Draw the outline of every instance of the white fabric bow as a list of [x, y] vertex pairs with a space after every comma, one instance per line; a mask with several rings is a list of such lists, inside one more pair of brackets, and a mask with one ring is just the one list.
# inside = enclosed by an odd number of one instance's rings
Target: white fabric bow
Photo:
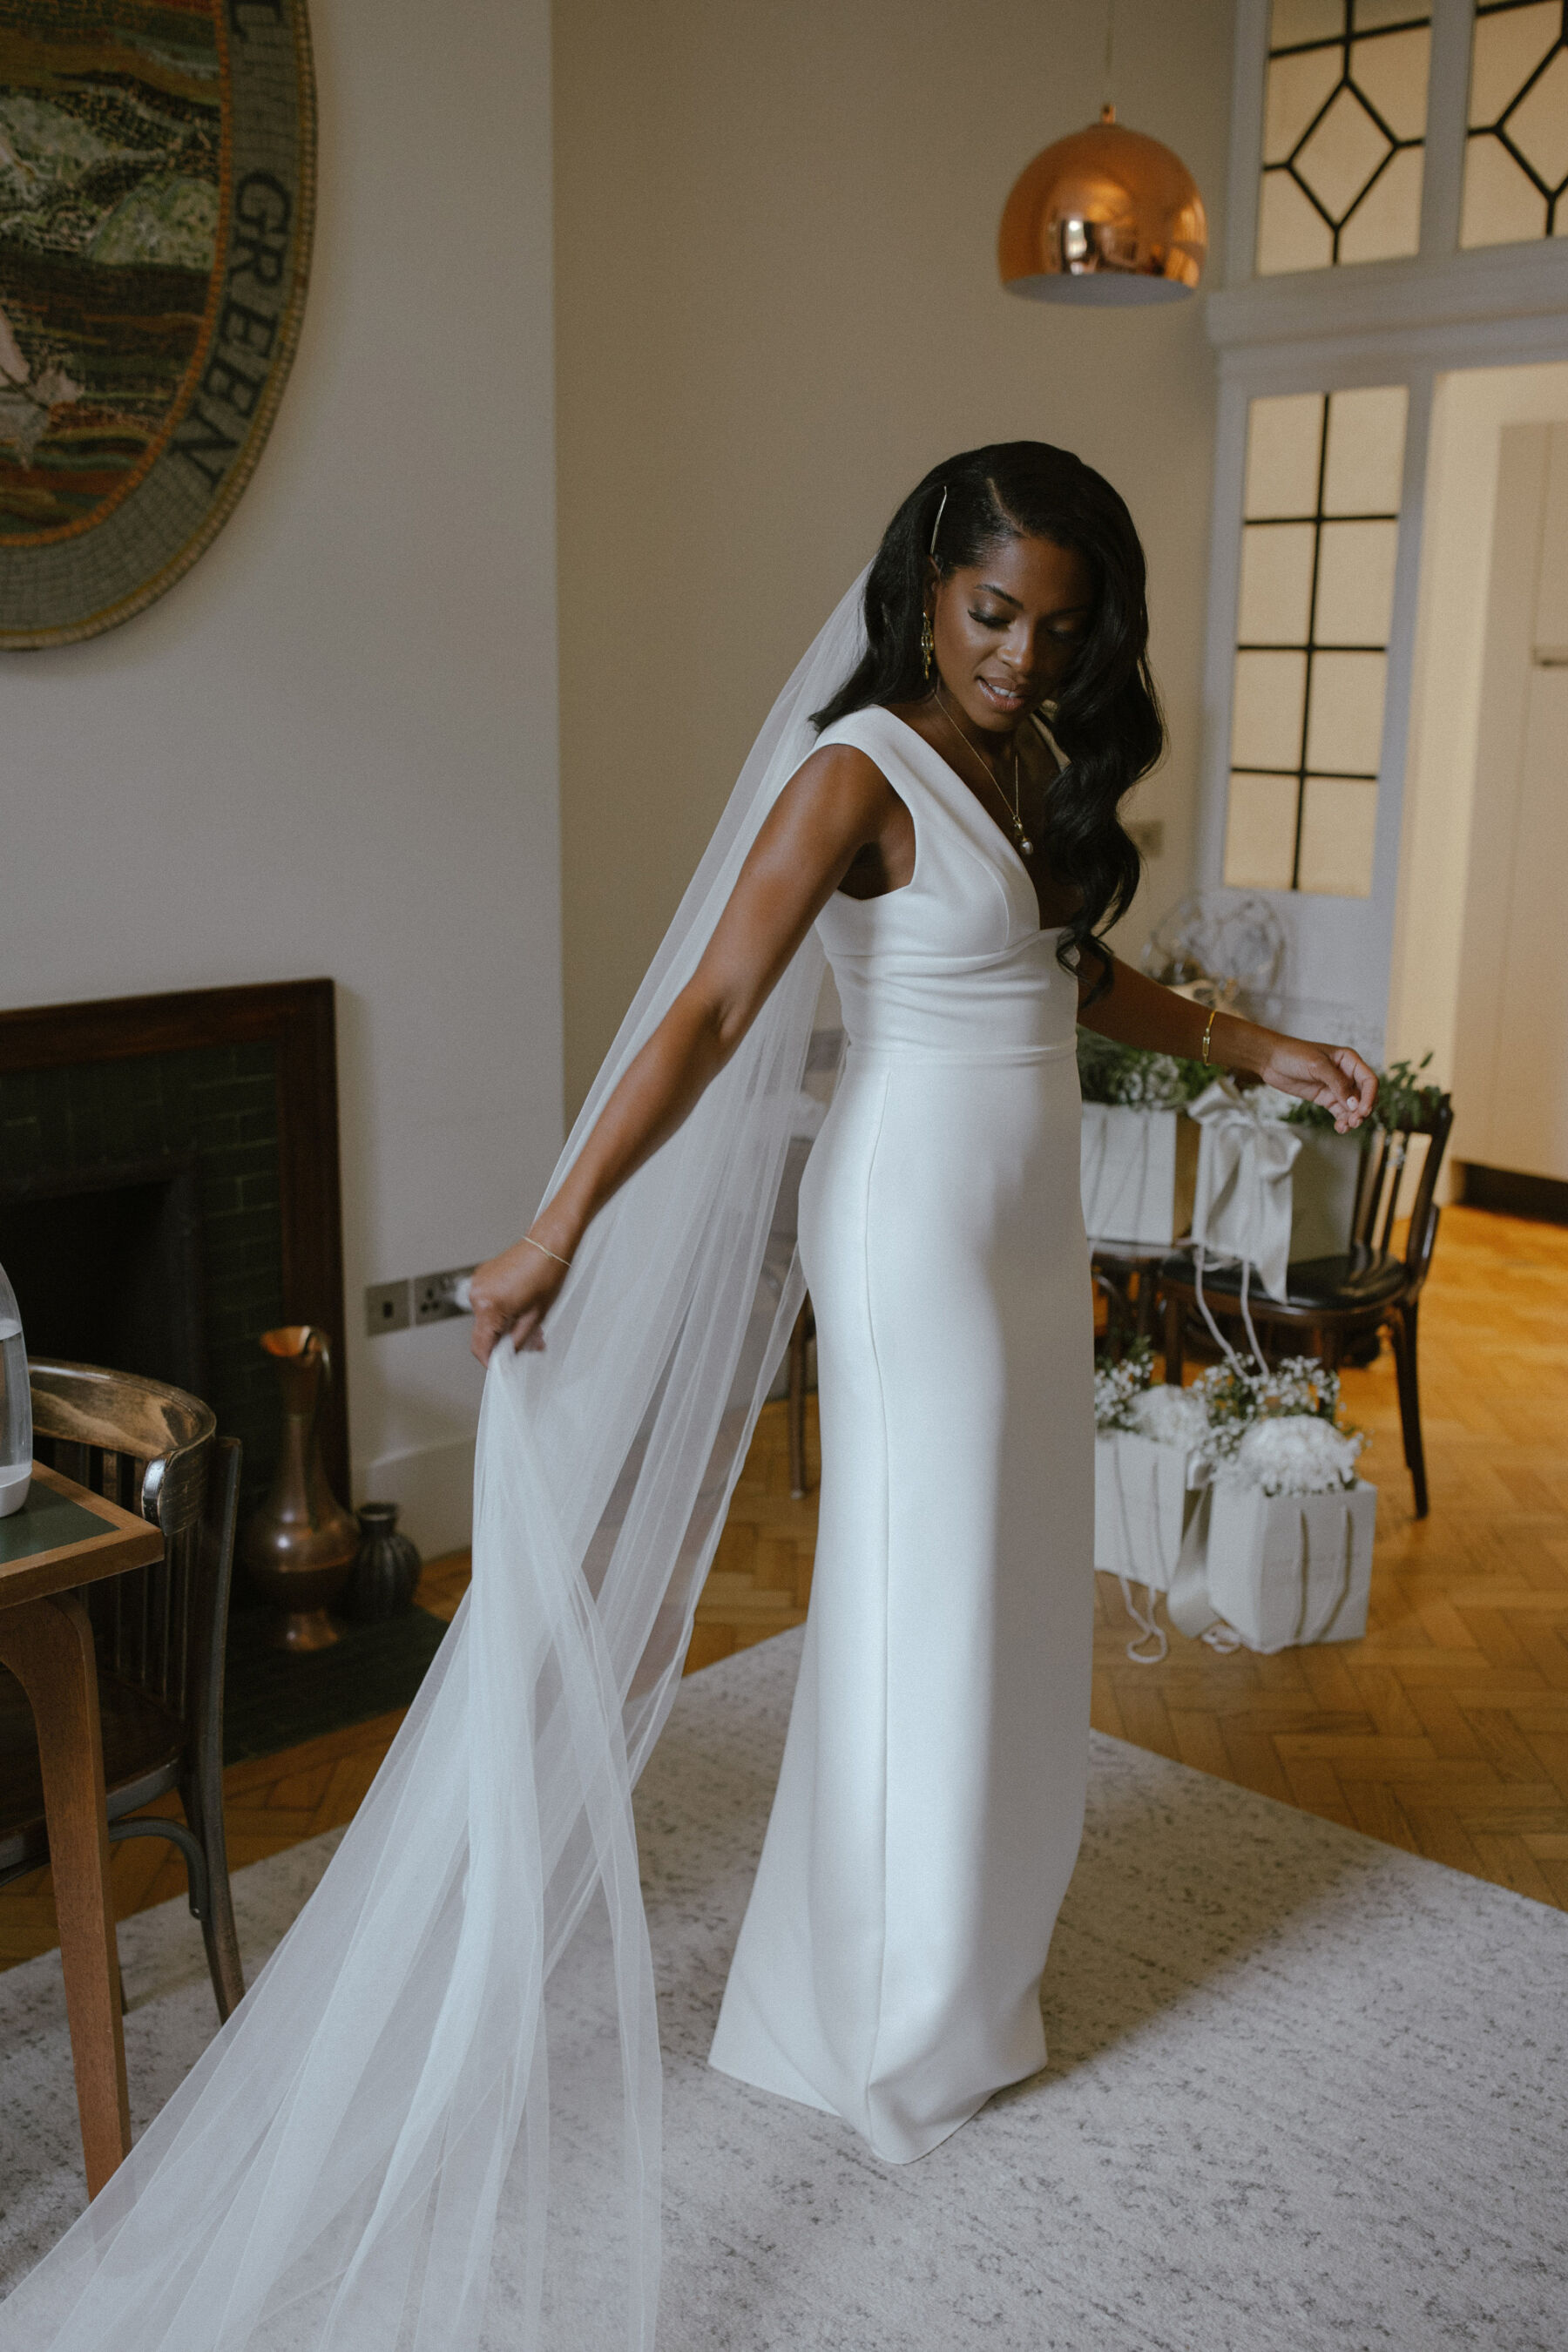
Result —
[[1293, 1213], [1291, 1171], [1305, 1140], [1300, 1131], [1255, 1109], [1229, 1080], [1221, 1078], [1188, 1106], [1188, 1114], [1202, 1129], [1191, 1236], [1208, 1259], [1235, 1259], [1255, 1267], [1266, 1291], [1281, 1303], [1286, 1299]]

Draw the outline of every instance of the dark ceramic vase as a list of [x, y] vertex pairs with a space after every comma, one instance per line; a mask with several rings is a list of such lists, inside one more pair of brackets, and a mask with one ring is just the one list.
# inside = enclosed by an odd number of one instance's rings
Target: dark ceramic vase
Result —
[[324, 1391], [331, 1371], [327, 1335], [310, 1326], [290, 1326], [263, 1333], [260, 1344], [274, 1363], [282, 1394], [283, 1422], [278, 1466], [270, 1494], [245, 1529], [241, 1554], [252, 1581], [276, 1612], [269, 1638], [275, 1646], [300, 1652], [321, 1649], [340, 1638], [329, 1614], [352, 1573], [359, 1539], [354, 1519], [331, 1492], [321, 1455], [320, 1427]]
[[398, 1505], [385, 1502], [366, 1502], [357, 1512], [361, 1538], [347, 1601], [353, 1617], [363, 1622], [381, 1622], [401, 1613], [410, 1606], [421, 1572], [421, 1558], [413, 1541], [397, 1529]]

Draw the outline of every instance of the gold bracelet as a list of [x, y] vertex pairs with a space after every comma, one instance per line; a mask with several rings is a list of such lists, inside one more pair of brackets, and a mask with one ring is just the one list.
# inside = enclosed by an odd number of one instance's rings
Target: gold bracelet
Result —
[[527, 1244], [534, 1247], [564, 1267], [569, 1268], [574, 1261], [563, 1257], [526, 1234], [522, 1238]]
[[1216, 1005], [1210, 1011], [1204, 1033], [1200, 1051], [1200, 1058], [1203, 1064], [1206, 1066], [1210, 1064], [1210, 1044], [1215, 1023], [1219, 1009]]

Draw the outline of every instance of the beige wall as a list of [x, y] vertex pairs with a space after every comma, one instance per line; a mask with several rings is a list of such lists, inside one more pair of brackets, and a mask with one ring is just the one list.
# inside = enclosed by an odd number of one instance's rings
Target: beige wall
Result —
[[[1199, 302], [1103, 313], [1024, 302], [999, 290], [993, 255], [997, 217], [1013, 177], [1039, 147], [1093, 119], [1101, 97], [1101, 12], [1053, 0], [559, 0], [554, 17], [563, 933], [568, 1108], [580, 1099], [659, 937], [768, 702], [913, 481], [945, 453], [992, 439], [1033, 436], [1065, 444], [1107, 473], [1126, 496], [1151, 556], [1154, 660], [1170, 711], [1173, 753], [1137, 811], [1164, 820], [1165, 845], [1128, 928], [1132, 938], [1186, 886], [1194, 818], [1214, 389]], [[1121, 118], [1174, 144], [1200, 180], [1218, 253], [1231, 71], [1232, 10], [1226, 0], [1120, 0], [1115, 92]]]
[[458, 1320], [366, 1341], [361, 1303], [365, 1284], [473, 1262], [510, 1239], [532, 1213], [559, 1148], [561, 1100], [552, 441], [549, 26], [543, 0], [311, 0], [321, 107], [319, 228], [300, 352], [271, 437], [236, 513], [201, 562], [151, 610], [99, 638], [58, 651], [0, 655], [5, 736], [0, 804], [0, 1003], [13, 1005], [322, 974], [338, 982], [349, 1395], [355, 1489], [402, 1502], [415, 1540], [433, 1550], [467, 1540], [479, 1378]]

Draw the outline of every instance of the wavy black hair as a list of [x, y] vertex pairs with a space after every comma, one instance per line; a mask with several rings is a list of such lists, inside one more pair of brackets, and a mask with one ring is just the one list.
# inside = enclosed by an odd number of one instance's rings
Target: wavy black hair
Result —
[[954, 456], [931, 471], [897, 509], [870, 569], [864, 600], [868, 651], [845, 685], [813, 719], [819, 730], [859, 708], [920, 701], [928, 692], [921, 650], [930, 556], [944, 579], [1009, 537], [1037, 536], [1080, 553], [1094, 577], [1092, 621], [1057, 696], [1051, 728], [1067, 762], [1047, 793], [1043, 844], [1053, 871], [1079, 900], [1057, 955], [1069, 971], [1091, 955], [1100, 967], [1089, 1002], [1110, 986], [1110, 958], [1096, 935], [1127, 911], [1141, 877], [1141, 859], [1117, 816], [1121, 798], [1162, 757], [1166, 730], [1147, 658], [1146, 567], [1143, 552], [1126, 505], [1106, 479], [1070, 453], [1045, 443], [1024, 441], [986, 446]]

